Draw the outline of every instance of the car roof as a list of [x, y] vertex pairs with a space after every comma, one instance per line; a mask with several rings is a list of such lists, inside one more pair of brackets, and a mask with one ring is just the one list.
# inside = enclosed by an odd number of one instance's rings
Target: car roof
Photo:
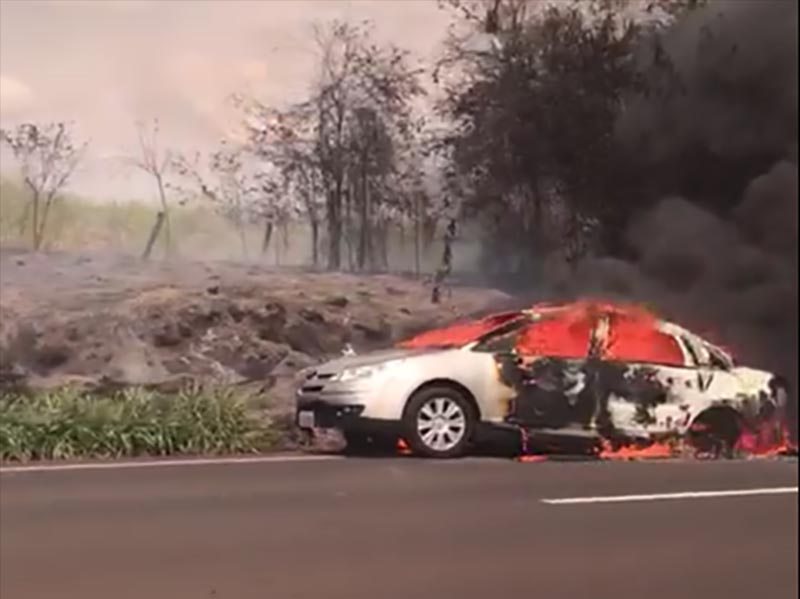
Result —
[[688, 337], [721, 353], [732, 361], [732, 354], [723, 348], [713, 344], [681, 326], [663, 319], [657, 314], [644, 305], [630, 302], [613, 301], [593, 299], [583, 299], [570, 302], [538, 302], [525, 309], [490, 314], [478, 319], [457, 322], [451, 325], [426, 331], [398, 344], [400, 348], [445, 348], [462, 347], [481, 340], [518, 319], [525, 318], [534, 320], [551, 316], [563, 316], [577, 321], [605, 316], [615, 316], [654, 327], [668, 334]]

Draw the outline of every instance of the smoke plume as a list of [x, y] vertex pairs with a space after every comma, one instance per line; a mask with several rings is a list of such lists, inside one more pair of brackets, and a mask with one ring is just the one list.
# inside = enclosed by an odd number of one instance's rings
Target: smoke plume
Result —
[[[797, 280], [798, 187], [797, 140], [797, 3], [790, 0], [734, 0], [714, 2], [675, 24], [660, 40], [671, 70], [662, 91], [633, 103], [618, 122], [619, 139], [632, 150], [632, 165], [648, 180], [647, 193], [656, 200], [652, 208], [637, 216], [628, 228], [626, 241], [636, 258], [626, 261], [608, 258], [586, 260], [571, 281], [573, 288], [650, 301], [663, 312], [731, 349], [744, 364], [773, 370], [785, 375], [797, 394], [798, 307]], [[642, 53], [650, 57], [651, 84], [663, 80], [664, 69], [657, 66], [649, 43]]]

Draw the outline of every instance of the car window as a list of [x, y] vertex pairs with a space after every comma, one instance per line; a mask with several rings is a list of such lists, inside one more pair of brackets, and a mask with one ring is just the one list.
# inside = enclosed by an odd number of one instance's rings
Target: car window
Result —
[[725, 369], [731, 368], [730, 361], [718, 349], [702, 339], [690, 333], [685, 332], [679, 336], [690, 355], [697, 366]]
[[708, 362], [706, 353], [702, 351], [702, 346], [698, 345], [685, 335], [681, 335], [680, 339], [683, 345], [690, 357], [692, 364], [696, 366], [706, 365]]
[[686, 359], [680, 343], [673, 334], [660, 330], [657, 321], [623, 317], [613, 315], [609, 320], [609, 329], [603, 350], [603, 358], [610, 361], [621, 362], [647, 363], [681, 367], [686, 366]]
[[526, 318], [519, 318], [497, 329], [486, 335], [473, 347], [473, 351], [493, 353], [506, 353], [514, 351], [519, 334], [523, 328], [530, 320]]
[[432, 348], [449, 348], [463, 346], [480, 340], [486, 335], [503, 329], [509, 321], [516, 321], [521, 317], [519, 312], [511, 312], [489, 316], [480, 320], [463, 322], [446, 327], [427, 331], [397, 344], [401, 348], [411, 349]]
[[530, 356], [545, 356], [566, 359], [587, 359], [597, 319], [571, 313], [555, 313], [551, 314], [543, 313], [538, 320], [521, 330], [518, 336], [516, 348], [521, 355]]
[[711, 345], [707, 345], [707, 349], [709, 358], [709, 365], [713, 368], [724, 370], [730, 370], [734, 365], [732, 359], [717, 348]]

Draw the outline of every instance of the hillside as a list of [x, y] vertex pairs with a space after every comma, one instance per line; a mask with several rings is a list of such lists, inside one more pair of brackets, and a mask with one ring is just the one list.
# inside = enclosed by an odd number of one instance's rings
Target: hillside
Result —
[[388, 275], [364, 276], [281, 271], [260, 266], [225, 262], [181, 262], [144, 264], [134, 258], [68, 254], [37, 255], [0, 251], [0, 384], [4, 388], [19, 387], [46, 388], [71, 383], [95, 389], [134, 385], [168, 389], [190, 382], [246, 386], [263, 393], [271, 407], [282, 409], [289, 405], [293, 375], [301, 368], [340, 353], [349, 343], [356, 352], [382, 347], [414, 332], [486, 309], [508, 299], [498, 291], [457, 287], [443, 306], [430, 304], [430, 289], [419, 281]]

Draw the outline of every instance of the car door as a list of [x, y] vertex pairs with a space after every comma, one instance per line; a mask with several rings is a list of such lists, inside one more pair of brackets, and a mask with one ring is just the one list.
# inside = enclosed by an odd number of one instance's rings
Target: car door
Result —
[[682, 429], [691, 417], [691, 406], [703, 402], [708, 383], [689, 350], [676, 332], [664, 327], [661, 320], [610, 314], [602, 327], [606, 330], [601, 345], [601, 359], [598, 379], [598, 415], [595, 425], [634, 436], [646, 436]]
[[514, 353], [497, 355], [499, 371], [504, 382], [514, 390], [507, 421], [531, 429], [561, 429], [587, 426], [592, 418], [593, 404], [587, 383], [585, 369], [597, 320], [585, 314], [566, 311], [554, 312], [544, 314], [521, 330], [515, 341]]

